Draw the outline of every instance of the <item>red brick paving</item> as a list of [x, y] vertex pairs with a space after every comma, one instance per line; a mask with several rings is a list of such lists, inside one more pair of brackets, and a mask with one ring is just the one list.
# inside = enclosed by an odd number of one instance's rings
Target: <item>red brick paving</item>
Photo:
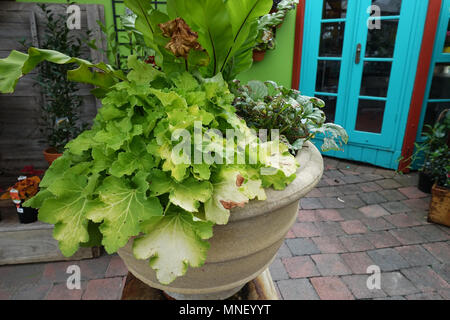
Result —
[[338, 237], [335, 237], [324, 236], [320, 237], [316, 237], [312, 239], [318, 248], [321, 252], [322, 253], [341, 253], [346, 252], [346, 250], [342, 244]]
[[428, 210], [430, 205], [430, 204], [429, 200], [421, 199], [408, 199], [410, 200], [405, 200], [401, 202], [406, 205], [408, 207], [415, 210]]
[[292, 278], [307, 278], [315, 276], [319, 276], [320, 274], [316, 267], [314, 263], [309, 256], [298, 256], [300, 257], [295, 257], [282, 259], [283, 264], [284, 264], [288, 274]]
[[368, 267], [374, 265], [374, 263], [372, 259], [368, 256], [366, 252], [357, 252], [355, 253], [345, 253], [341, 255], [341, 257], [344, 262], [351, 270], [353, 274], [367, 274], [367, 271]]
[[381, 231], [379, 232], [373, 232], [366, 235], [368, 240], [374, 245], [374, 247], [378, 249], [392, 247], [397, 246], [402, 244], [388, 232], [386, 231]]
[[47, 295], [45, 299], [48, 300], [80, 300], [82, 296], [83, 292], [83, 287], [85, 287], [85, 283], [80, 289], [73, 289], [71, 290], [67, 288], [66, 283], [62, 283], [58, 284], [55, 284]]
[[319, 221], [319, 218], [318, 218], [315, 210], [299, 210], [298, 219], [299, 222], [314, 222]]
[[123, 287], [123, 278], [118, 277], [114, 278], [110, 278], [90, 280], [87, 285], [86, 291], [84, 293], [82, 297], [83, 300], [116, 300], [120, 299]]
[[375, 248], [369, 240], [363, 235], [355, 235], [351, 236], [344, 236], [340, 237], [340, 240], [343, 244], [346, 249], [350, 252], [354, 252], [367, 251]]
[[286, 234], [285, 238], [287, 239], [291, 239], [296, 238], [296, 237], [293, 231], [292, 230], [288, 230], [290, 231]]
[[385, 217], [386, 220], [395, 226], [399, 228], [411, 227], [421, 225], [421, 223], [408, 215], [409, 214], [403, 213], [398, 213], [400, 214], [396, 214]]
[[297, 223], [292, 227], [291, 231], [293, 232], [296, 237], [303, 238], [308, 238], [317, 236], [321, 235], [319, 230], [314, 223], [310, 222], [303, 222], [301, 223]]
[[431, 243], [423, 244], [423, 247], [429, 251], [432, 255], [442, 262], [448, 264], [450, 263], [450, 246], [448, 243], [444, 242], [438, 242], [434, 243]]
[[400, 188], [397, 190], [406, 196], [410, 199], [415, 199], [424, 198], [428, 197], [428, 194], [424, 193], [421, 191], [416, 187], [408, 187], [404, 188]]
[[366, 227], [361, 221], [357, 220], [351, 220], [349, 221], [345, 221], [341, 222], [341, 226], [342, 228], [346, 233], [351, 235], [356, 234], [360, 234], [368, 232]]
[[316, 264], [319, 271], [323, 276], [331, 276], [346, 275], [351, 274], [351, 270], [348, 267], [343, 261], [338, 254], [320, 254], [318, 255], [312, 255], [312, 258]]
[[119, 256], [113, 256], [111, 259], [105, 275], [107, 278], [111, 277], [126, 276], [128, 272], [128, 270], [126, 267], [124, 263]]
[[384, 216], [388, 216], [389, 214], [389, 212], [379, 205], [377, 204], [373, 205], [371, 205], [363, 207], [359, 209], [366, 217], [371, 218], [378, 218]]
[[345, 284], [340, 278], [336, 277], [321, 277], [319, 278], [312, 278], [311, 282], [317, 293], [322, 300], [354, 300], [354, 297], [350, 291]]
[[337, 210], [333, 209], [318, 209], [320, 210], [316, 210], [316, 212], [320, 218], [319, 217], [320, 221], [332, 221], [334, 222], [338, 221], [342, 221], [344, 220]]

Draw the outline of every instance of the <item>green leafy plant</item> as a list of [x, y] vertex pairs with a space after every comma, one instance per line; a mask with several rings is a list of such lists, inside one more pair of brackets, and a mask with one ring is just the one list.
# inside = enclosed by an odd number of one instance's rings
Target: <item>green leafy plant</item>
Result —
[[419, 170], [428, 176], [440, 186], [448, 188], [450, 184], [449, 172], [450, 166], [450, 152], [448, 147], [450, 139], [450, 109], [445, 109], [439, 116], [434, 125], [426, 125], [423, 134], [425, 140], [421, 143], [415, 143], [415, 151], [412, 156], [406, 159], [401, 158], [400, 161], [409, 162], [410, 164], [407, 168], [411, 168], [411, 164], [412, 164], [417, 161], [423, 161], [423, 164]]
[[[126, 70], [118, 70], [104, 63], [95, 64], [51, 50], [30, 48], [27, 54], [14, 51], [5, 59], [0, 59], [0, 92], [12, 92], [19, 78], [28, 73], [41, 62], [46, 61], [62, 65], [75, 64], [79, 67], [67, 72], [68, 80], [96, 85], [93, 93], [102, 98], [102, 105], [91, 129], [85, 131], [67, 145], [63, 156], [54, 161], [40, 184], [40, 192], [25, 204], [39, 209], [39, 220], [55, 225], [54, 235], [64, 256], [73, 255], [80, 246], [90, 246], [102, 244], [109, 253], [115, 252], [132, 239], [134, 255], [139, 259], [148, 259], [160, 282], [166, 284], [185, 273], [188, 266], [199, 267], [205, 262], [213, 225], [227, 223], [232, 208], [245, 206], [252, 199], [265, 200], [265, 188], [283, 189], [295, 179], [298, 162], [289, 154], [287, 146], [276, 141], [260, 141], [246, 123], [235, 114], [234, 99], [224, 75], [230, 76], [240, 70], [247, 68], [256, 36], [250, 32], [256, 27], [257, 17], [269, 11], [272, 1], [254, 0], [206, 0], [193, 2], [185, 0], [168, 0], [169, 16], [153, 9], [147, 0], [125, 0], [125, 4], [137, 15], [133, 27], [141, 33], [147, 46], [156, 51], [156, 60], [163, 71], [133, 55], [128, 57]], [[223, 137], [231, 128], [239, 139], [228, 139]], [[248, 159], [247, 164], [237, 164], [240, 158]]]
[[289, 11], [295, 9], [297, 1], [293, 0], [281, 0], [276, 5], [274, 0], [274, 8], [271, 13], [265, 15], [259, 18], [258, 22], [257, 33], [258, 33], [257, 40], [257, 44], [255, 50], [261, 51], [272, 50], [276, 48], [276, 29], [284, 20]]
[[444, 144], [430, 153], [428, 155], [424, 168], [429, 176], [433, 179], [438, 186], [449, 189], [450, 187], [450, 150], [447, 144]]
[[[47, 138], [49, 146], [54, 148], [57, 153], [62, 153], [66, 144], [81, 133], [86, 128], [86, 124], [80, 123], [80, 108], [83, 102], [81, 97], [76, 93], [79, 89], [78, 84], [68, 81], [66, 77], [67, 71], [71, 69], [74, 65], [60, 65], [44, 62], [40, 67], [39, 72], [36, 79], [45, 98], [44, 102], [41, 106], [41, 113], [42, 121], [44, 125], [42, 131]], [[67, 15], [63, 14], [55, 14], [44, 4], [37, 4], [45, 14], [45, 31], [42, 43], [42, 48], [56, 50], [71, 56], [80, 56], [82, 47], [82, 41], [80, 37], [76, 37], [69, 29], [66, 23], [67, 19]]]
[[[124, 4], [136, 14], [135, 29], [142, 34], [147, 45], [156, 51], [156, 64], [162, 67], [166, 73], [177, 72], [187, 70], [191, 72], [197, 70], [205, 77], [211, 77], [221, 71], [226, 81], [233, 80], [238, 73], [248, 70], [252, 64], [252, 50], [255, 45], [257, 33], [258, 18], [268, 13], [272, 5], [272, 0], [250, 0], [238, 1], [208, 0], [197, 1], [173, 0], [167, 2], [167, 15], [157, 10], [152, 10], [151, 3], [139, 0], [126, 0]], [[191, 50], [188, 57], [170, 54], [166, 48], [169, 41], [158, 25], [165, 22], [180, 17], [198, 34], [198, 42], [204, 50]]]
[[122, 47], [128, 49], [131, 54], [134, 54], [143, 59], [150, 57], [155, 55], [155, 51], [147, 46], [141, 33], [134, 28], [136, 17], [133, 13], [128, 11], [120, 17], [121, 23], [126, 32], [125, 35], [116, 33], [113, 25], [109, 29], [102, 23], [104, 22], [98, 20], [97, 22], [104, 36], [107, 40], [107, 49], [105, 50], [98, 46], [95, 38], [86, 42], [89, 47], [100, 52], [110, 58], [110, 64], [115, 68], [125, 70], [127, 69], [127, 56], [119, 50]]
[[[234, 104], [237, 110], [237, 114], [247, 122], [249, 126], [256, 129], [279, 129], [279, 135], [284, 136], [286, 142], [293, 153], [301, 149], [305, 142], [315, 137], [319, 134], [323, 136], [324, 141], [322, 147], [322, 151], [341, 150], [343, 144], [348, 143], [348, 135], [342, 127], [333, 123], [326, 123], [326, 118], [325, 113], [321, 110], [326, 105], [323, 101], [317, 98], [302, 96], [299, 91], [291, 89], [285, 88], [271, 81], [264, 82], [258, 81], [251, 81], [246, 85], [242, 85], [236, 79], [230, 89], [236, 97]], [[270, 135], [269, 131], [269, 138], [274, 139]]]

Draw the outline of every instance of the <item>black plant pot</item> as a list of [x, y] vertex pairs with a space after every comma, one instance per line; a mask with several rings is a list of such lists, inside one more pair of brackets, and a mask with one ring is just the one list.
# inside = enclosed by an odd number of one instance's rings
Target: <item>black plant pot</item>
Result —
[[20, 223], [25, 224], [36, 222], [38, 217], [38, 210], [33, 208], [29, 208], [20, 206], [17, 210], [17, 211], [19, 218]]
[[426, 193], [431, 194], [432, 186], [433, 188], [434, 181], [431, 176], [421, 171], [420, 173], [419, 171], [419, 176], [418, 189], [423, 192]]

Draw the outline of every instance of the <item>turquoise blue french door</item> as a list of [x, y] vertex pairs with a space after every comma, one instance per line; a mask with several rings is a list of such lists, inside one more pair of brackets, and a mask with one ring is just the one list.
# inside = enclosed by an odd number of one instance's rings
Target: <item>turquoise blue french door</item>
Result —
[[332, 152], [327, 155], [370, 163], [387, 168], [398, 168], [397, 160], [400, 156], [412, 93], [426, 15], [428, 0], [306, 0], [304, 43], [300, 83], [300, 90], [303, 94], [319, 97], [327, 103], [325, 110], [329, 121], [343, 125], [349, 133], [350, 139], [349, 145], [344, 147], [344, 152]]

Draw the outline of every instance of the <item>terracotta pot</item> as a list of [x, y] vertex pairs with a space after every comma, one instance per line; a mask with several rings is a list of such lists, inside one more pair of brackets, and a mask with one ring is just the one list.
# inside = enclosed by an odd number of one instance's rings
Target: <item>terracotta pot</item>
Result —
[[323, 158], [315, 146], [308, 142], [297, 156], [298, 162], [302, 165], [298, 170], [296, 179], [283, 191], [267, 190], [267, 201], [251, 201], [245, 207], [232, 210], [230, 220], [227, 225], [218, 225], [213, 228], [214, 235], [210, 240], [211, 247], [207, 255], [206, 263], [201, 268], [189, 268], [186, 274], [168, 285], [163, 285], [157, 281], [155, 272], [148, 266], [148, 260], [135, 260], [132, 250], [132, 238], [125, 247], [119, 249], [118, 253], [131, 273], [149, 286], [163, 290], [171, 296], [177, 299], [226, 299], [240, 290], [247, 282], [251, 281], [261, 274], [273, 261], [287, 234], [297, 219], [299, 207], [299, 200], [313, 189], [320, 180], [323, 173]]
[[450, 227], [450, 191], [449, 189], [437, 186], [435, 183], [432, 189], [432, 196], [430, 204], [430, 208], [428, 216], [428, 221], [431, 222], [444, 225]]
[[255, 62], [259, 62], [263, 60], [265, 56], [266, 51], [253, 50], [253, 59]]
[[44, 156], [47, 162], [51, 165], [53, 161], [62, 156], [62, 153], [58, 153], [55, 148], [51, 147], [43, 151]]

